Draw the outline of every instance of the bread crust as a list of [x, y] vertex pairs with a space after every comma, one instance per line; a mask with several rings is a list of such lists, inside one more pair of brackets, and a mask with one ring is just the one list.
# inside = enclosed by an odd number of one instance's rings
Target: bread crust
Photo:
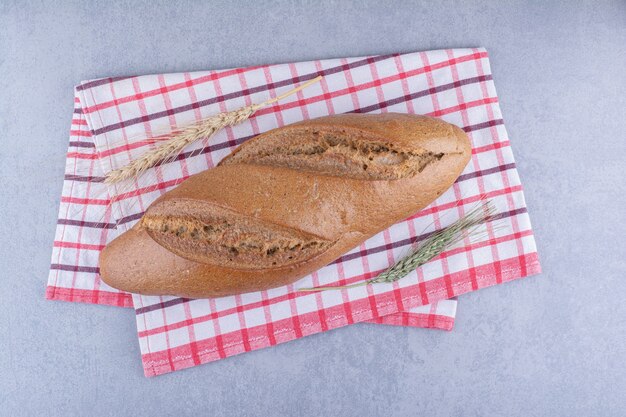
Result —
[[371, 236], [425, 207], [452, 185], [470, 159], [471, 149], [467, 135], [456, 126], [429, 117], [392, 113], [375, 115], [350, 114], [326, 117], [297, 123], [259, 135], [242, 145], [216, 167], [193, 176], [155, 201], [133, 228], [109, 243], [100, 256], [100, 275], [107, 284], [128, 292], [153, 295], [174, 295], [192, 298], [217, 297], [267, 289], [288, 284], [326, 265]]

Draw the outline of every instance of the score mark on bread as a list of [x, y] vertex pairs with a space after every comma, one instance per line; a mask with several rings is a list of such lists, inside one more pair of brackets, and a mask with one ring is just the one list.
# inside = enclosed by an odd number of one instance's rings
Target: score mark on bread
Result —
[[415, 175], [423, 171], [426, 166], [444, 156], [443, 152], [434, 153], [421, 148], [405, 148], [395, 145], [376, 134], [354, 129], [345, 129], [337, 131], [336, 129], [312, 128], [304, 126], [299, 128], [293, 128], [283, 132], [278, 132], [262, 141], [251, 141], [223, 161], [221, 165], [248, 163], [285, 167], [293, 169], [313, 171], [321, 174], [368, 180], [395, 180]]
[[261, 269], [291, 265], [316, 256], [330, 247], [334, 243], [310, 234], [245, 216], [207, 202], [181, 199], [150, 207], [139, 223], [157, 243], [180, 256], [193, 261], [244, 269]]

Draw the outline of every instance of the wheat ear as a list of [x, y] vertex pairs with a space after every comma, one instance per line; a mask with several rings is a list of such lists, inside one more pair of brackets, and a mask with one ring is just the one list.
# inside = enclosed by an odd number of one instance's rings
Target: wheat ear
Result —
[[321, 80], [323, 76], [318, 76], [283, 94], [259, 104], [253, 104], [234, 111], [222, 113], [202, 120], [195, 124], [174, 132], [161, 145], [132, 161], [126, 166], [111, 171], [106, 174], [104, 182], [108, 184], [114, 184], [132, 178], [136, 178], [150, 168], [162, 161], [169, 161], [178, 156], [185, 147], [201, 139], [208, 139], [223, 128], [236, 125], [248, 119], [259, 109], [285, 98]]
[[480, 204], [460, 219], [449, 226], [434, 233], [429, 237], [414, 251], [374, 278], [353, 284], [342, 286], [328, 286], [308, 288], [302, 288], [297, 291], [319, 291], [343, 289], [356, 287], [379, 283], [390, 283], [398, 280], [404, 277], [412, 271], [434, 258], [453, 245], [467, 237], [473, 236], [477, 231], [480, 225], [490, 220], [495, 215], [495, 208], [493, 204], [490, 200], [483, 200]]

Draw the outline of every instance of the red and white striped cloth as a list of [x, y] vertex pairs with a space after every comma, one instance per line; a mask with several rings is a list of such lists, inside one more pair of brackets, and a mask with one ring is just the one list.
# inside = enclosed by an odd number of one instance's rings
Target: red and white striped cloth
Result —
[[[135, 307], [145, 374], [151, 376], [203, 363], [361, 321], [450, 329], [454, 319], [457, 295], [539, 272], [540, 266], [521, 188], [498, 103], [485, 49], [456, 49], [450, 50], [306, 62], [215, 71], [106, 79], [85, 82], [76, 87], [76, 103], [62, 200], [47, 293], [48, 298]], [[471, 136], [474, 157], [454, 186], [427, 208], [371, 238], [336, 261], [292, 285], [261, 292], [207, 300], [190, 300], [172, 297], [130, 296], [106, 286], [97, 275], [97, 257], [104, 244], [134, 224], [152, 201], [190, 175], [211, 168], [238, 145], [258, 133], [304, 119], [345, 112], [385, 112], [390, 111], [433, 115], [462, 127]], [[155, 145], [145, 139], [212, 115], [266, 100], [319, 75], [324, 75], [322, 82], [257, 113], [250, 120], [218, 133], [208, 144], [195, 144], [174, 162], [153, 169], [130, 185], [107, 187], [102, 183], [103, 173], [122, 166]], [[295, 290], [304, 286], [353, 283], [376, 275], [402, 256], [421, 233], [453, 223], [485, 195], [494, 202], [500, 213], [499, 230], [488, 224], [486, 240], [475, 242], [466, 241], [396, 283], [317, 293], [300, 293]]]

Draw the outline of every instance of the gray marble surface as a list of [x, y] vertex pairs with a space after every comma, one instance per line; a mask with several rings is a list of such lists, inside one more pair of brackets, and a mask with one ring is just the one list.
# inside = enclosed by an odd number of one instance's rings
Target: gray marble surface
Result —
[[[620, 416], [626, 414], [626, 306], [621, 298], [626, 291], [626, 99], [626, 3], [622, 1], [540, 2], [441, 1], [418, 3], [405, 1], [235, 2], [74, 1], [54, 2], [0, 0], [0, 331], [0, 416], [292, 415], [387, 416]], [[494, 77], [525, 191], [545, 273], [541, 275], [461, 297], [456, 328], [451, 332], [366, 325], [352, 326], [153, 379], [143, 378], [132, 310], [43, 300], [61, 186], [74, 85], [81, 80], [105, 76], [207, 69], [298, 60], [483, 45], [490, 53]]]

